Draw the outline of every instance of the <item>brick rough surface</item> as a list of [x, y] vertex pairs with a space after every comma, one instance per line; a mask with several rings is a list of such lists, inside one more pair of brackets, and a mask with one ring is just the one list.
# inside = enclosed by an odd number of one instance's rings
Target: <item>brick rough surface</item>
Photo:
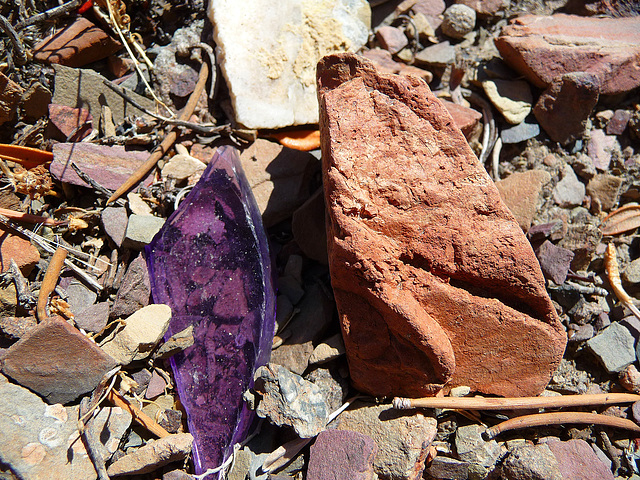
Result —
[[339, 312], [352, 381], [359, 390], [378, 396], [421, 396], [435, 393], [444, 386], [466, 385], [477, 391], [510, 396], [538, 394], [543, 390], [562, 356], [567, 338], [547, 293], [540, 268], [528, 241], [449, 114], [423, 81], [410, 77], [377, 74], [371, 63], [361, 57], [345, 54], [324, 57], [318, 68], [324, 186], [328, 213], [328, 248], [332, 283]]

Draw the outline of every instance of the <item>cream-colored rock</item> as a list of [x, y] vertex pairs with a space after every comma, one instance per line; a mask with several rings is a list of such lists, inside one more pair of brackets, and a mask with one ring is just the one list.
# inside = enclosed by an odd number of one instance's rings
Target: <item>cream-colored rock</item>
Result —
[[122, 365], [126, 365], [133, 361], [145, 359], [156, 346], [168, 328], [171, 317], [171, 308], [163, 304], [152, 304], [142, 308], [130, 316], [124, 321], [125, 325], [122, 329], [118, 330], [113, 337], [109, 337], [106, 342], [101, 345], [102, 349]]
[[294, 125], [318, 123], [318, 107], [316, 95], [315, 76], [317, 62], [326, 54], [346, 51], [355, 52], [367, 42], [371, 15], [369, 4], [364, 0], [292, 0], [277, 2], [262, 0], [248, 0], [241, 2], [222, 0], [212, 0], [209, 4], [209, 17], [214, 27], [214, 38], [220, 52], [221, 68], [227, 81], [237, 121], [249, 128], [279, 128]]
[[182, 145], [176, 145], [175, 148], [178, 153], [169, 160], [164, 166], [161, 171], [163, 178], [173, 178], [179, 181], [184, 180], [197, 173], [202, 173], [206, 167], [206, 164], [200, 160], [190, 155], [187, 149]]
[[502, 114], [507, 122], [511, 124], [520, 124], [527, 116], [531, 112], [533, 99], [529, 85], [526, 81], [520, 80], [515, 81], [507, 80], [495, 79], [482, 82], [483, 89], [493, 104]]

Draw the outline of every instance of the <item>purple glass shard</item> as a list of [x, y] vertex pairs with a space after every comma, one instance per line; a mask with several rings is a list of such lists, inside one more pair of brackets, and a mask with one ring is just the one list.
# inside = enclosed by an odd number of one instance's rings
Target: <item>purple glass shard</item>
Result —
[[275, 292], [267, 239], [257, 205], [242, 169], [237, 151], [231, 147], [220, 147], [197, 184], [145, 250], [150, 276], [153, 302], [169, 304], [173, 314], [167, 337], [193, 325], [195, 344], [171, 359], [179, 397], [186, 411], [190, 433], [194, 436], [194, 461], [197, 474], [218, 466], [232, 453], [234, 444], [245, 438], [253, 416], [242, 400], [243, 391], [252, 386], [254, 370], [268, 361], [274, 333], [275, 317]]

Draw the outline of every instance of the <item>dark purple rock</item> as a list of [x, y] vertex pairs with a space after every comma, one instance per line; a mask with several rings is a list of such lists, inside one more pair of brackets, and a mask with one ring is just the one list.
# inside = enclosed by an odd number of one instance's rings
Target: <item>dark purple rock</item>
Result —
[[613, 116], [606, 126], [606, 135], [621, 135], [625, 130], [631, 117], [631, 111], [619, 109], [615, 111]]
[[536, 250], [536, 254], [545, 277], [551, 279], [558, 285], [562, 284], [566, 279], [574, 253], [567, 249], [557, 246], [547, 240]]
[[267, 239], [256, 203], [242, 170], [237, 152], [232, 147], [220, 147], [207, 167], [198, 183], [146, 249], [153, 301], [170, 305], [173, 315], [166, 338], [190, 326], [194, 329], [195, 344], [170, 358], [180, 399], [185, 408], [190, 432], [194, 437], [194, 461], [197, 474], [218, 466], [232, 453], [234, 444], [245, 439], [253, 414], [242, 401], [243, 391], [252, 386], [254, 369], [268, 361], [273, 338], [275, 319], [275, 294]]
[[307, 480], [329, 480], [339, 478], [346, 478], [356, 480], [364, 480], [372, 478], [374, 457], [377, 450], [376, 443], [368, 436], [357, 432], [345, 430], [324, 430], [318, 436], [316, 441], [311, 448], [307, 476]]

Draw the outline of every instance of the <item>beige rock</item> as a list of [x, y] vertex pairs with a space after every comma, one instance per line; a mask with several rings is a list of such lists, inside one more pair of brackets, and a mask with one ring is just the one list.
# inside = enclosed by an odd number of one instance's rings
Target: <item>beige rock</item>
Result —
[[120, 458], [110, 465], [107, 470], [108, 475], [116, 477], [116, 476], [148, 473], [170, 463], [181, 460], [187, 457], [192, 450], [193, 436], [188, 433], [170, 435], [151, 442], [144, 446], [125, 456]]
[[502, 114], [507, 121], [512, 124], [518, 124], [522, 122], [531, 111], [533, 99], [530, 88], [528, 83], [524, 81], [514, 81], [497, 79], [482, 81], [483, 89], [493, 104]]
[[502, 202], [497, 190], [450, 116], [425, 83], [411, 77], [378, 75], [368, 61], [351, 54], [326, 56], [318, 66], [324, 187], [328, 213], [328, 234], [331, 277], [353, 383], [359, 390], [375, 395], [423, 396], [437, 392], [443, 385], [468, 385], [472, 390], [502, 395], [535, 395], [541, 392], [561, 359], [567, 337], [549, 298], [537, 259], [517, 222]]
[[152, 304], [142, 308], [126, 319], [124, 328], [117, 330], [113, 337], [109, 337], [105, 343], [101, 344], [102, 349], [122, 365], [126, 365], [135, 360], [141, 360], [147, 357], [158, 343], [168, 328], [171, 317], [171, 308], [163, 304]]

